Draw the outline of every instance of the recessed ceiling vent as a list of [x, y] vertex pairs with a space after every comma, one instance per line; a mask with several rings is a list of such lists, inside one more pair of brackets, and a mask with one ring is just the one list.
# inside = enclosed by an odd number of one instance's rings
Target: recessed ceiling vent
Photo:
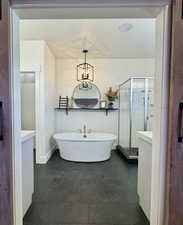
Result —
[[119, 26], [118, 28], [120, 32], [128, 32], [133, 29], [133, 25], [129, 23], [125, 23], [120, 25]]

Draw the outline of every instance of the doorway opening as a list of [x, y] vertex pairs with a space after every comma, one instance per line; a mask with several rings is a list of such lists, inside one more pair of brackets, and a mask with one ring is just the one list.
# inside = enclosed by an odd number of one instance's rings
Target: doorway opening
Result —
[[[17, 30], [13, 37], [13, 42], [19, 42], [21, 37], [20, 50], [14, 47], [14, 54], [19, 56], [20, 51], [20, 64], [23, 63], [33, 71], [40, 71], [41, 78], [38, 89], [40, 109], [38, 113], [40, 132], [38, 138], [42, 138], [40, 148], [36, 150], [35, 181], [33, 201], [26, 213], [24, 219], [24, 224], [41, 223], [54, 224], [80, 223], [84, 224], [115, 223], [144, 224], [161, 225], [163, 217], [163, 199], [164, 181], [159, 179], [164, 173], [166, 132], [168, 77], [166, 66], [168, 62], [168, 38], [169, 34], [168, 17], [169, 7], [150, 9], [145, 7], [139, 10], [130, 7], [111, 10], [111, 14], [102, 11], [91, 19], [92, 9], [85, 9], [89, 11], [88, 17], [76, 10], [74, 18], [67, 15], [55, 16], [61, 9], [36, 9], [32, 15], [30, 8], [28, 15], [26, 9], [18, 9], [13, 12], [13, 28], [20, 28], [20, 38]], [[139, 166], [130, 163], [121, 157], [116, 151], [112, 151], [112, 158], [106, 162], [90, 163], [82, 158], [84, 154], [81, 146], [77, 146], [76, 136], [85, 134], [90, 141], [101, 142], [102, 139], [115, 141], [110, 148], [114, 149], [121, 145], [120, 141], [121, 135], [119, 131], [122, 122], [122, 128], [128, 133], [129, 126], [124, 127], [131, 114], [126, 112], [130, 103], [129, 111], [135, 109], [133, 113], [137, 118], [133, 124], [135, 130], [133, 135], [137, 142], [136, 148], [138, 148], [135, 159], [140, 161]], [[99, 88], [98, 103], [93, 107], [82, 107], [78, 105], [76, 99], [82, 97], [77, 93], [78, 98], [74, 99], [77, 83], [75, 67], [83, 61], [82, 54], [82, 49], [87, 49], [90, 55], [87, 60], [95, 69], [95, 79], [93, 84]], [[137, 82], [133, 93], [131, 87], [126, 88], [124, 92], [120, 92], [119, 85], [130, 79], [149, 79], [153, 77], [153, 91], [146, 93], [141, 84]], [[20, 198], [21, 191], [15, 196], [16, 202], [21, 207], [14, 213], [21, 216], [15, 218], [16, 223], [23, 221]], [[149, 100], [149, 115], [142, 110], [138, 111], [135, 107], [141, 105], [146, 105], [145, 94], [149, 94], [146, 100]], [[71, 99], [66, 108], [59, 107], [59, 96]], [[149, 123], [147, 127], [139, 128], [139, 116], [145, 116]], [[86, 155], [91, 159], [94, 151], [98, 145], [90, 148], [88, 143], [83, 149], [90, 149]], [[74, 147], [68, 148], [69, 142], [62, 146], [61, 140], [75, 142]], [[20, 88], [20, 80], [16, 69], [14, 78]], [[105, 135], [111, 133], [115, 136], [111, 137], [95, 137], [91, 135]], [[73, 158], [76, 149], [80, 151], [82, 157], [76, 160], [78, 153]], [[15, 187], [17, 182], [16, 177], [19, 172], [15, 164]], [[150, 148], [150, 154], [144, 155], [144, 144], [146, 150]], [[141, 177], [150, 177], [148, 185]], [[126, 107], [123, 97], [134, 100], [127, 102]], [[107, 156], [104, 160], [96, 158], [92, 161], [103, 161], [111, 157]], [[122, 18], [120, 13], [125, 11], [129, 13]], [[152, 126], [153, 140], [151, 134], [142, 132], [151, 130]], [[18, 60], [14, 59], [13, 66], [19, 64]], [[63, 159], [74, 161], [85, 162], [81, 163], [64, 161]], [[68, 135], [70, 137], [55, 136], [55, 134]], [[151, 162], [149, 166], [147, 170], [147, 162]], [[103, 145], [98, 148], [103, 150]], [[132, 138], [128, 135], [128, 141]], [[68, 155], [69, 150], [72, 154]]]

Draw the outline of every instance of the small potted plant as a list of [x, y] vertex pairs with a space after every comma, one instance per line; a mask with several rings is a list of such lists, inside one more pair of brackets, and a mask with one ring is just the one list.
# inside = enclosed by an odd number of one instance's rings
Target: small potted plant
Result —
[[109, 103], [108, 104], [109, 109], [110, 108], [114, 108], [114, 104], [118, 98], [118, 90], [114, 91], [113, 92], [112, 87], [110, 87], [105, 95], [106, 95], [107, 98]]

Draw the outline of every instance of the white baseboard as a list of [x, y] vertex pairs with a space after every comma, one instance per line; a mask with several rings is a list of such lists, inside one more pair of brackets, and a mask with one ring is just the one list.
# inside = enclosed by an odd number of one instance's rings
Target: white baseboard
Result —
[[40, 155], [36, 161], [37, 164], [46, 164], [51, 157], [55, 150], [55, 146], [53, 149], [46, 153], [46, 155], [41, 156]]
[[112, 150], [117, 150], [117, 144], [116, 143], [112, 146]]

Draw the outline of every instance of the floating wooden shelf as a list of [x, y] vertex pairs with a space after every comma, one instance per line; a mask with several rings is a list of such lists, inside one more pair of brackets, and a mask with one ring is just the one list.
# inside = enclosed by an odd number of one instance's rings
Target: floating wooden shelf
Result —
[[71, 107], [67, 108], [55, 108], [55, 110], [67, 111], [66, 112], [67, 116], [68, 114], [68, 112], [71, 111], [102, 111], [106, 112], [106, 116], [107, 116], [109, 111], [116, 111], [120, 109], [116, 108], [74, 108]]

